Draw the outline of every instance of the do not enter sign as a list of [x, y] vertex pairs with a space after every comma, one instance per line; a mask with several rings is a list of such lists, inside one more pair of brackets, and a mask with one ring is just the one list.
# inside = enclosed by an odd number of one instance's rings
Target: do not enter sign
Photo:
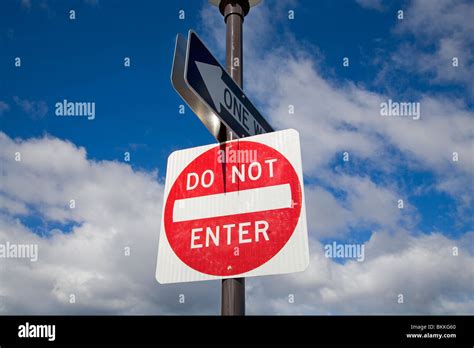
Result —
[[206, 146], [174, 152], [169, 157], [158, 255], [157, 280], [161, 283], [168, 283], [295, 272], [304, 270], [309, 262], [301, 163], [298, 133], [294, 130], [286, 130], [247, 138], [215, 145]]
[[214, 146], [193, 160], [180, 174], [172, 186], [165, 203], [164, 218], [165, 233], [168, 241], [175, 254], [188, 266], [202, 273], [219, 276], [232, 276], [250, 271], [262, 265], [278, 253], [290, 238], [294, 231], [300, 215], [302, 196], [301, 186], [297, 174], [287, 159], [274, 149], [264, 144], [248, 141], [225, 144], [225, 151], [230, 154], [234, 147], [241, 154], [249, 154], [249, 161], [242, 162], [219, 163], [216, 159], [225, 159], [224, 147]]

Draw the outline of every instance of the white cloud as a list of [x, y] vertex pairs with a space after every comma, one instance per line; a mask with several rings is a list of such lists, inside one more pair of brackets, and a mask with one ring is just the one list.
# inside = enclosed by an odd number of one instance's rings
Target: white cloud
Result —
[[356, 0], [356, 1], [360, 6], [364, 8], [371, 9], [375, 10], [382, 11], [384, 10], [384, 6], [382, 0]]
[[93, 7], [95, 7], [99, 6], [99, 0], [84, 0], [84, 3]]
[[[440, 234], [423, 235], [415, 237], [403, 231], [392, 234], [381, 232], [374, 233], [365, 248], [365, 262], [349, 261], [343, 265], [334, 262], [324, 256], [324, 251], [319, 243], [313, 244], [311, 261], [309, 269], [303, 273], [284, 276], [278, 276], [249, 280], [249, 308], [253, 313], [280, 314], [450, 314], [468, 314], [474, 312], [474, 299], [472, 295], [474, 275], [472, 248], [470, 244], [448, 239]], [[398, 304], [398, 294], [403, 294], [404, 304]], [[459, 247], [459, 256], [453, 256], [453, 247]], [[289, 293], [294, 295], [295, 303], [288, 303]]]
[[31, 10], [31, 0], [20, 0], [21, 7], [22, 7], [29, 10], [30, 8]]
[[[471, 78], [474, 74], [474, 52], [472, 48], [474, 44], [474, 24], [472, 20], [474, 16], [474, 2], [462, 0], [440, 0], [436, 1], [426, 0], [413, 0], [405, 11], [405, 18], [397, 23], [394, 31], [400, 35], [410, 34], [408, 36], [414, 38], [414, 42], [404, 42], [388, 61], [386, 70], [397, 68], [426, 77], [433, 84], [441, 84], [450, 83], [462, 86], [468, 89], [471, 95], [474, 91]], [[458, 59], [458, 67], [453, 67], [453, 57]]]
[[[291, 55], [273, 57], [271, 53], [260, 60], [256, 61], [251, 71], [250, 89], [269, 105], [267, 113], [278, 127], [298, 127], [305, 143], [304, 149], [311, 149], [312, 160], [310, 164], [314, 170], [327, 163], [334, 154], [352, 150], [356, 156], [375, 159], [386, 149], [386, 145], [395, 146], [413, 156], [431, 169], [445, 169], [451, 160], [452, 154], [451, 149], [458, 149], [464, 153], [466, 160], [461, 165], [461, 170], [466, 171], [472, 166], [472, 160], [468, 158], [469, 146], [474, 134], [473, 119], [474, 113], [466, 108], [462, 102], [450, 99], [436, 98], [426, 95], [421, 99], [421, 120], [395, 118], [385, 118], [380, 115], [380, 102], [387, 101], [388, 96], [377, 94], [348, 82], [341, 86], [322, 78], [312, 60], [306, 57], [298, 57]], [[295, 106], [295, 115], [290, 115], [287, 109], [290, 104]], [[279, 73], [272, 76], [271, 72], [278, 69]], [[268, 81], [266, 86], [262, 86], [262, 81]]]
[[[262, 36], [247, 41], [246, 73], [250, 94], [261, 103], [273, 123], [280, 128], [292, 127], [300, 130], [303, 148], [303, 162], [308, 178], [319, 183], [308, 185], [307, 200], [311, 240], [311, 263], [309, 269], [301, 274], [256, 278], [247, 280], [248, 312], [252, 314], [273, 313], [339, 314], [410, 313], [474, 313], [472, 240], [467, 233], [460, 240], [451, 240], [439, 233], [424, 235], [404, 228], [416, 222], [416, 208], [408, 205], [412, 213], [399, 212], [395, 200], [405, 191], [389, 180], [376, 181], [359, 173], [346, 171], [339, 159], [342, 151], [349, 151], [353, 162], [366, 161], [370, 168], [378, 168], [386, 178], [396, 174], [399, 165], [433, 171], [437, 176], [439, 189], [445, 190], [459, 200], [463, 197], [469, 202], [469, 192], [460, 193], [472, 173], [471, 143], [473, 135], [472, 114], [462, 102], [422, 96], [422, 120], [386, 119], [379, 115], [379, 103], [388, 98], [349, 82], [337, 84], [322, 77], [315, 57], [298, 45], [292, 54], [273, 43], [259, 41], [274, 37], [265, 16], [257, 17], [258, 11], [265, 11], [264, 3], [246, 21], [246, 31], [262, 29]], [[0, 157], [2, 164], [0, 194], [0, 241], [39, 243], [39, 260], [36, 264], [23, 260], [0, 260], [7, 266], [0, 268], [0, 312], [5, 313], [177, 313], [218, 313], [220, 282], [162, 286], [156, 283], [154, 275], [162, 195], [162, 187], [155, 173], [135, 171], [128, 165], [116, 162], [87, 160], [85, 149], [52, 137], [14, 141], [0, 132]], [[349, 227], [378, 225], [366, 246], [365, 261], [340, 264], [325, 258], [319, 238], [344, 236]], [[66, 235], [57, 231], [48, 238], [35, 236], [24, 222], [25, 218], [38, 215], [45, 222], [63, 223], [57, 229], [72, 229]], [[451, 160], [452, 148], [460, 152], [461, 161], [454, 164]], [[212, 19], [205, 22], [210, 33], [216, 33]], [[22, 162], [15, 162], [12, 155], [17, 151], [22, 152]], [[178, 304], [179, 293], [186, 294], [186, 305]], [[72, 210], [67, 207], [70, 199], [76, 199], [77, 208]], [[288, 104], [295, 104], [295, 115], [288, 115]], [[124, 257], [124, 246], [131, 246], [131, 257]], [[76, 294], [76, 305], [67, 303], [71, 293]], [[397, 296], [404, 294], [405, 304], [397, 304]], [[295, 294], [295, 304], [288, 303], [288, 294]], [[459, 246], [460, 254], [454, 257], [451, 249]]]
[[[2, 259], [0, 291], [2, 313], [28, 314], [75, 313], [156, 313], [218, 313], [219, 293], [219, 281], [167, 286], [156, 284], [154, 273], [162, 195], [162, 186], [156, 179], [156, 173], [135, 172], [128, 165], [106, 161], [98, 162], [87, 160], [85, 150], [55, 138], [13, 140], [2, 133], [0, 139], [3, 168], [0, 192], [0, 199], [9, 206], [0, 215], [0, 243], [37, 243], [39, 247], [39, 260], [35, 263], [20, 259]], [[248, 280], [248, 309], [250, 313], [308, 313], [443, 312], [460, 311], [462, 298], [465, 294], [471, 271], [460, 274], [452, 269], [469, 269], [468, 265], [474, 259], [465, 252], [467, 239], [456, 242], [439, 235], [414, 237], [402, 232], [392, 236], [382, 233], [375, 233], [367, 245], [366, 261], [360, 264], [351, 262], [341, 265], [324, 258], [319, 242], [311, 241], [311, 268], [302, 274], [279, 277], [269, 277]], [[20, 218], [37, 215], [39, 211], [43, 220], [50, 222], [76, 222], [69, 233], [62, 233], [67, 227], [54, 229], [48, 238], [36, 236]], [[374, 192], [390, 192], [383, 189], [379, 190], [364, 178], [341, 177], [342, 186], [351, 187], [355, 195], [364, 196], [360, 201], [371, 209]], [[349, 198], [350, 210], [343, 209], [349, 219], [375, 218], [355, 208]], [[392, 298], [397, 291], [405, 291], [407, 306], [396, 306]], [[76, 209], [70, 210], [66, 204], [71, 195], [78, 197]], [[452, 245], [459, 245], [461, 252], [459, 257], [448, 256]], [[287, 292], [296, 294], [296, 304], [288, 304]], [[22, 152], [22, 162], [12, 161], [14, 151]], [[185, 294], [188, 302], [184, 306], [178, 303], [178, 294]], [[422, 298], [425, 283], [430, 286], [429, 298]], [[124, 256], [125, 246], [131, 247], [131, 257]], [[76, 296], [76, 304], [68, 303], [71, 294]], [[469, 305], [461, 310], [468, 311], [472, 309]], [[283, 278], [285, 286], [280, 285]], [[439, 285], [449, 283], [448, 287]]]
[[[395, 175], [401, 165], [413, 169], [433, 171], [437, 176], [438, 183], [448, 182], [451, 184], [436, 186], [460, 201], [470, 202], [470, 192], [461, 189], [469, 186], [474, 166], [474, 160], [472, 156], [472, 142], [474, 138], [474, 112], [470, 111], [462, 101], [428, 95], [422, 95], [420, 102], [421, 117], [418, 121], [408, 118], [388, 118], [380, 116], [380, 103], [388, 100], [389, 96], [375, 93], [349, 82], [338, 84], [325, 79], [319, 73], [319, 68], [310, 57], [301, 52], [296, 55], [290, 53], [273, 55], [272, 50], [263, 56], [255, 54], [252, 64], [247, 64], [247, 68], [250, 72], [248, 82], [250, 94], [264, 101], [265, 113], [273, 125], [278, 129], [295, 128], [299, 130], [301, 138], [305, 176], [323, 178], [336, 187], [339, 183], [330, 172], [334, 159], [341, 163], [343, 152], [348, 151], [352, 160], [367, 161], [371, 168], [383, 171], [388, 175]], [[295, 114], [288, 114], [288, 105], [294, 105]], [[459, 162], [453, 162], [453, 152], [458, 152]]]
[[15, 102], [22, 110], [24, 112], [29, 115], [34, 119], [36, 119], [44, 117], [48, 112], [48, 107], [46, 102], [44, 101], [36, 101], [24, 99], [19, 98], [18, 96], [14, 96], [13, 98]]
[[[312, 238], [316, 239], [333, 237], [338, 238], [346, 237], [354, 229], [372, 229], [377, 226], [390, 230], [397, 230], [401, 225], [408, 226], [413, 226], [418, 218], [415, 207], [411, 206], [405, 197], [399, 195], [388, 187], [377, 185], [367, 177], [352, 176], [334, 173], [330, 175], [332, 180], [337, 183], [337, 190], [344, 193], [342, 197], [338, 197], [327, 189], [320, 186], [308, 185], [305, 188], [306, 201], [308, 205], [308, 221]], [[398, 208], [398, 199], [404, 199], [405, 203], [404, 210]]]
[[[396, 180], [404, 182], [399, 169], [428, 171], [435, 175], [436, 188], [451, 195], [459, 206], [469, 207], [472, 201], [471, 180], [473, 170], [472, 143], [474, 136], [473, 112], [461, 100], [417, 93], [421, 98], [421, 119], [384, 118], [380, 114], [380, 104], [391, 96], [373, 92], [362, 86], [349, 82], [335, 82], [322, 76], [317, 48], [303, 47], [293, 38], [278, 41], [276, 32], [267, 32], [269, 20], [250, 22], [251, 14], [246, 24], [246, 31], [267, 33], [253, 41], [243, 41], [247, 53], [244, 76], [246, 89], [253, 100], [259, 102], [264, 114], [277, 129], [296, 128], [300, 131], [305, 177], [318, 183], [306, 186], [308, 222], [310, 229], [312, 258], [309, 270], [298, 275], [269, 277], [248, 280], [249, 303], [252, 313], [344, 313], [470, 313], [474, 311], [471, 243], [464, 239], [452, 240], [439, 233], [424, 235], [417, 232], [416, 224], [419, 218], [416, 208], [406, 201], [404, 211], [397, 208], [397, 200], [417, 189], [408, 183], [399, 187]], [[341, 265], [325, 258], [318, 239], [331, 237], [340, 238], [345, 236], [351, 227], [368, 227], [372, 229], [376, 226], [367, 244], [366, 259], [363, 263], [351, 262]], [[361, 175], [353, 165], [361, 162], [366, 166], [361, 173], [379, 172], [380, 184], [370, 177]], [[350, 152], [351, 164], [344, 165], [341, 158], [344, 151]], [[452, 246], [458, 246], [463, 250], [459, 256], [452, 256]], [[207, 27], [214, 40], [218, 32], [215, 25]], [[399, 305], [396, 298], [399, 293], [404, 293], [405, 305]], [[462, 162], [452, 162], [453, 151], [459, 152]], [[288, 304], [288, 294], [295, 294], [296, 304]], [[294, 105], [295, 114], [288, 114], [288, 105]], [[418, 16], [419, 12], [406, 11], [407, 15]], [[460, 274], [459, 269], [469, 269], [468, 273]], [[460, 214], [459, 219], [468, 220], [468, 216]], [[265, 42], [267, 37], [272, 38], [271, 44]]]
[[471, 20], [474, 9], [472, 2], [464, 0], [439, 0], [435, 1], [429, 0], [412, 0], [407, 10], [407, 16], [400, 23], [398, 30], [405, 31], [415, 34], [421, 38], [436, 38], [455, 35], [460, 38], [473, 41], [474, 39], [471, 34], [474, 29], [474, 24]]
[[[208, 297], [209, 292], [219, 296], [216, 284], [211, 282], [182, 286], [159, 286], [154, 277], [163, 188], [157, 179], [157, 173], [136, 172], [128, 165], [116, 162], [87, 160], [85, 149], [52, 137], [23, 140], [13, 140], [0, 132], [0, 157], [2, 165], [0, 181], [0, 243], [38, 243], [38, 261], [33, 263], [24, 259], [0, 259], [0, 282], [1, 312], [17, 314], [86, 313], [145, 313], [154, 314], [177, 313], [217, 313], [218, 301]], [[50, 228], [49, 237], [40, 237], [24, 222], [32, 218], [41, 220], [37, 224], [43, 229]], [[188, 301], [186, 307], [178, 302], [179, 293], [184, 293]], [[76, 199], [76, 209], [69, 209], [69, 199]], [[131, 247], [131, 256], [124, 256], [124, 247]], [[15, 151], [21, 153], [21, 162], [14, 161]], [[76, 304], [69, 304], [70, 294], [75, 294]]]
[[5, 102], [4, 101], [0, 101], [0, 116], [4, 113], [10, 109], [9, 105]]

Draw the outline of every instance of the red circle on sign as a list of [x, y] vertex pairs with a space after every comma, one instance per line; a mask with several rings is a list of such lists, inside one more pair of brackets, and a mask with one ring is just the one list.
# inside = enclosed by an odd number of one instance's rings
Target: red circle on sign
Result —
[[[290, 162], [278, 151], [266, 145], [256, 142], [240, 140], [219, 145], [206, 151], [189, 163], [179, 175], [170, 189], [165, 206], [164, 215], [165, 232], [170, 246], [181, 261], [196, 271], [210, 275], [221, 276], [231, 276], [251, 271], [267, 262], [279, 252], [292, 236], [300, 216], [302, 200], [301, 186], [296, 172]], [[181, 210], [180, 219], [173, 215], [175, 209], [180, 209], [182, 200], [217, 195], [233, 193], [251, 192], [255, 194], [261, 188], [270, 188], [271, 186], [280, 188], [287, 192], [288, 202], [283, 206], [268, 210], [264, 208], [267, 203], [271, 206], [272, 197], [258, 193], [252, 196], [261, 210], [217, 216], [208, 214], [200, 218], [185, 219]], [[212, 206], [212, 198], [217, 196], [211, 196], [206, 202], [211, 202], [211, 206], [206, 211], [220, 208]]]

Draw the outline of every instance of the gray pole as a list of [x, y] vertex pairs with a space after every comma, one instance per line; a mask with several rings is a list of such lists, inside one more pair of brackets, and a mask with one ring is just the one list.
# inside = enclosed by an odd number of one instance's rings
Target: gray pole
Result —
[[[235, 82], [243, 89], [243, 79], [242, 26], [244, 20], [244, 16], [249, 12], [249, 0], [221, 0], [219, 7], [222, 14], [223, 14], [226, 25], [226, 64], [228, 72]], [[231, 278], [222, 280], [221, 311], [221, 315], [245, 315], [245, 278]], [[225, 129], [225, 133], [218, 137], [220, 142], [232, 139], [230, 129]]]

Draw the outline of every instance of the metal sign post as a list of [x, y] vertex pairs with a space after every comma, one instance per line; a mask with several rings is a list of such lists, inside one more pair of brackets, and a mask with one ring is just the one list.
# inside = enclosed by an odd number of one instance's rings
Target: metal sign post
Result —
[[[226, 63], [227, 71], [235, 82], [242, 88], [243, 88], [243, 27], [244, 18], [248, 13], [251, 6], [257, 5], [259, 1], [239, 0], [215, 0], [210, 2], [218, 6], [226, 24]], [[245, 315], [245, 278], [232, 278], [222, 280], [221, 307], [221, 315]], [[223, 142], [228, 140], [232, 140], [232, 131], [226, 127], [222, 127], [222, 131], [219, 135], [218, 141]]]
[[[177, 35], [171, 78], [173, 87], [219, 143], [173, 152], [168, 159], [163, 212], [157, 261], [156, 280], [162, 284], [217, 279], [222, 279], [221, 315], [245, 315], [245, 277], [290, 273], [303, 271], [309, 265], [309, 257], [301, 159], [300, 143], [297, 131], [290, 129], [274, 133], [274, 129], [259, 112], [242, 90], [243, 76], [242, 28], [244, 19], [251, 7], [257, 5], [261, 0], [209, 0], [212, 4], [218, 6], [226, 25], [226, 69], [221, 64], [193, 30], [189, 30], [187, 39], [181, 35]], [[247, 167], [238, 160], [218, 160], [223, 156], [234, 153], [233, 144], [245, 151], [252, 151], [258, 155]], [[238, 244], [241, 255], [228, 246]], [[227, 236], [224, 242], [221, 232], [220, 227], [226, 229]], [[256, 238], [243, 238], [251, 232]], [[254, 176], [253, 167], [260, 168]], [[251, 181], [245, 180], [246, 174]], [[202, 244], [202, 237], [207, 241]], [[235, 239], [236, 230], [239, 237]]]
[[[196, 114], [214, 137], [221, 143], [237, 138], [275, 131], [244, 95], [242, 90], [243, 73], [242, 31], [244, 18], [252, 7], [258, 4], [262, 0], [209, 0], [213, 5], [218, 6], [226, 24], [226, 64], [227, 72], [231, 79], [227, 75], [216, 60], [194, 32], [190, 31], [187, 42], [183, 36], [177, 35], [171, 80], [176, 90]], [[221, 315], [245, 315], [245, 278], [229, 278], [222, 281]], [[233, 114], [235, 107], [228, 111], [221, 101], [226, 92], [234, 99], [233, 103], [240, 103], [238, 110], [242, 110], [240, 114]], [[219, 87], [215, 87], [218, 80]]]
[[[219, 0], [210, 2], [219, 6], [219, 9], [224, 18], [226, 25], [226, 63], [227, 71], [235, 82], [243, 89], [243, 23], [245, 15], [247, 15], [251, 6], [257, 5], [260, 1], [238, 0]], [[232, 278], [222, 280], [221, 307], [221, 315], [245, 315], [245, 278]], [[222, 142], [232, 140], [232, 132], [225, 126], [219, 136], [218, 141]]]
[[[220, 3], [221, 13], [224, 8], [224, 18], [226, 25], [226, 67], [233, 80], [243, 89], [242, 77], [243, 73], [242, 30], [242, 26], [244, 19], [244, 11], [242, 3], [246, 3], [248, 13], [248, 1], [228, 1], [222, 0]], [[221, 297], [221, 315], [245, 315], [245, 278], [231, 278], [222, 280]], [[223, 142], [231, 139], [233, 133], [225, 126], [225, 134], [219, 134], [223, 137], [218, 141]]]

